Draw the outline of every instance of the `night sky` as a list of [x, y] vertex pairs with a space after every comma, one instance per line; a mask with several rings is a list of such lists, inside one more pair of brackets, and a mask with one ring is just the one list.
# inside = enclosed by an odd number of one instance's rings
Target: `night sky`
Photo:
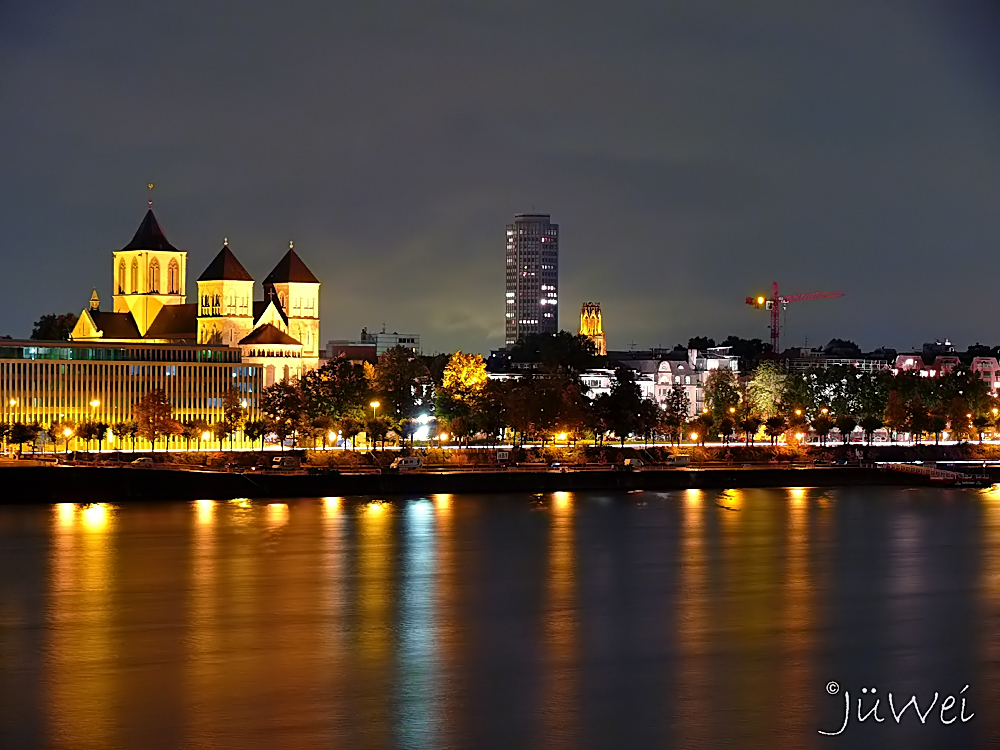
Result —
[[696, 335], [767, 337], [767, 314], [742, 302], [778, 280], [785, 292], [841, 290], [847, 297], [790, 306], [785, 344], [815, 346], [835, 337], [905, 349], [945, 335], [957, 344], [999, 343], [1000, 199], [1000, 17], [993, 3], [958, 0], [839, 0], [591, 2], [246, 2], [105, 0], [99, 3], [0, 1], [0, 236], [6, 285], [0, 334], [27, 336], [40, 314], [82, 310], [94, 285], [110, 307], [113, 251], [128, 243], [146, 211], [146, 182], [154, 182], [154, 209], [171, 243], [189, 252], [189, 288], [228, 236], [231, 248], [259, 282], [285, 251], [289, 240], [322, 281], [322, 339], [356, 337], [362, 326], [420, 333], [425, 351], [486, 351], [503, 343], [504, 227], [516, 211], [547, 212], [561, 227], [560, 324], [575, 331], [582, 301], [602, 302], [610, 348], [670, 346]]

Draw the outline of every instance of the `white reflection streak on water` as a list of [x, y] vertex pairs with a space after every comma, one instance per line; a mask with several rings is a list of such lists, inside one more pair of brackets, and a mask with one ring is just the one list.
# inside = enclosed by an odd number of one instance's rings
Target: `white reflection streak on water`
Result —
[[921, 568], [922, 552], [920, 521], [911, 508], [903, 507], [899, 511], [889, 532], [888, 588], [887, 605], [889, 612], [888, 622], [895, 625], [892, 641], [900, 662], [893, 667], [902, 675], [920, 675], [923, 668], [919, 661], [922, 655], [918, 647], [920, 635], [919, 630], [921, 617], [917, 608], [921, 592], [925, 585]]
[[71, 514], [63, 503], [54, 508], [54, 536], [51, 602], [51, 642], [49, 650], [49, 713], [51, 725], [50, 735], [56, 747], [101, 748], [114, 746], [114, 676], [117, 670], [111, 640], [111, 606], [109, 588], [112, 563], [111, 527], [113, 508], [103, 504], [88, 505]]
[[419, 500], [408, 505], [405, 517], [406, 548], [400, 602], [401, 616], [399, 662], [401, 692], [397, 699], [399, 714], [396, 719], [397, 744], [409, 748], [433, 748], [438, 746], [437, 731], [439, 720], [435, 710], [439, 689], [439, 659], [437, 651], [438, 640], [434, 594], [436, 555], [435, 506], [428, 500]]

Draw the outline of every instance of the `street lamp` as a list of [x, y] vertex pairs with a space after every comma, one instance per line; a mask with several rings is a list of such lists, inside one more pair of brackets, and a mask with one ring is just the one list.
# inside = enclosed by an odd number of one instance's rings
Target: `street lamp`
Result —
[[70, 439], [73, 434], [73, 430], [67, 427], [63, 430], [63, 434], [66, 442], [65, 452], [68, 456], [68, 447]]
[[377, 418], [376, 417], [376, 411], [380, 404], [378, 401], [373, 401], [368, 404], [372, 407], [373, 411], [373, 419]]

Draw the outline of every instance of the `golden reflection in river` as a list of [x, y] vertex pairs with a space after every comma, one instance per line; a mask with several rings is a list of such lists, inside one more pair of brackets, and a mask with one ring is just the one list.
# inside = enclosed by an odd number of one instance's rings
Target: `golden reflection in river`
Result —
[[117, 746], [114, 730], [115, 720], [114, 648], [111, 633], [111, 598], [110, 585], [114, 561], [113, 532], [113, 508], [103, 504], [91, 504], [70, 512], [64, 503], [53, 508], [52, 586], [49, 598], [51, 613], [50, 643], [47, 653], [50, 736], [55, 746], [66, 746], [71, 737], [74, 748], [104, 748]]
[[[981, 577], [979, 603], [979, 619], [982, 625], [979, 629], [982, 640], [980, 664], [993, 665], [1000, 663], [1000, 486], [995, 485], [991, 488], [980, 492], [980, 500], [982, 507], [983, 558], [980, 563]], [[984, 705], [995, 706], [1000, 704], [1000, 681], [995, 670], [983, 670], [987, 678], [982, 686], [979, 699]], [[981, 717], [985, 725], [982, 729], [981, 737], [1000, 737], [1000, 715], [995, 711], [985, 711], [977, 715], [977, 720]]]
[[269, 529], [274, 530], [279, 528], [287, 524], [289, 517], [289, 506], [284, 503], [270, 503], [267, 507], [267, 523]]
[[758, 665], [775, 658], [774, 619], [781, 606], [781, 579], [783, 574], [780, 546], [774, 541], [783, 537], [785, 509], [772, 501], [769, 492], [730, 489], [718, 495], [714, 512], [720, 523], [718, 559], [722, 562], [718, 574], [722, 585], [713, 587], [713, 596], [720, 596], [721, 607], [713, 609], [712, 615], [722, 627], [729, 652], [730, 669], [726, 687], [734, 714], [733, 728], [728, 740], [735, 744], [747, 744], [764, 730], [770, 721], [768, 708], [779, 703], [783, 690]]
[[393, 600], [394, 596], [392, 568], [395, 556], [392, 530], [394, 510], [390, 503], [375, 501], [363, 507], [357, 522], [357, 549], [359, 572], [358, 590], [357, 665], [353, 671], [364, 676], [356, 690], [358, 697], [358, 726], [371, 728], [364, 736], [366, 745], [375, 749], [392, 745], [391, 732], [393, 725], [392, 707], [386, 697], [392, 694], [393, 683], [391, 673], [394, 654], [393, 633]]
[[577, 618], [573, 495], [567, 492], [557, 492], [552, 495], [550, 506], [551, 528], [549, 544], [549, 569], [546, 601], [543, 657], [546, 668], [541, 698], [544, 723], [542, 746], [548, 748], [557, 747], [574, 748], [579, 745], [578, 731], [577, 656], [578, 625]]
[[215, 657], [221, 635], [219, 610], [222, 594], [218, 587], [219, 577], [216, 544], [216, 502], [211, 500], [198, 500], [193, 503], [194, 522], [190, 567], [190, 604], [187, 664], [188, 688], [186, 692], [189, 702], [186, 727], [188, 742], [194, 744], [198, 737], [210, 736], [214, 720], [218, 719], [209, 699], [213, 686], [222, 676], [212, 665], [219, 662]]
[[338, 497], [324, 497], [322, 499], [324, 510], [324, 515], [327, 520], [335, 519], [339, 519], [341, 515], [342, 498]]
[[677, 615], [677, 626], [679, 659], [676, 697], [667, 709], [673, 709], [677, 717], [677, 726], [687, 733], [696, 734], [711, 713], [711, 680], [707, 659], [707, 651], [712, 625], [709, 608], [709, 586], [710, 572], [705, 544], [704, 514], [715, 510], [705, 508], [705, 492], [699, 489], [687, 489], [683, 495], [681, 536], [679, 558], [679, 585]]
[[784, 582], [782, 588], [784, 600], [779, 611], [781, 639], [782, 694], [797, 696], [796, 710], [775, 712], [777, 734], [783, 737], [806, 737], [810, 732], [809, 719], [813, 714], [814, 693], [812, 655], [814, 651], [813, 585], [809, 554], [809, 490], [802, 488], [788, 488], [784, 569], [781, 574]]

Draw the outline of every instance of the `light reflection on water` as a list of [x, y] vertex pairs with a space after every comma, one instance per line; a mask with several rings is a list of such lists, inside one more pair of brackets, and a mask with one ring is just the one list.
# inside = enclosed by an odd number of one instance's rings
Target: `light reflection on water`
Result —
[[[879, 747], [904, 737], [907, 747], [971, 746], [994, 733], [1000, 657], [1000, 495], [993, 492], [785, 489], [620, 494], [556, 493], [524, 497], [439, 495], [409, 499], [320, 498], [271, 503], [244, 499], [119, 507], [104, 504], [0, 509], [0, 560], [34, 587], [8, 577], [0, 586], [0, 747], [38, 745], [57, 747], [490, 747], [727, 746], [820, 747], [816, 730], [833, 725], [838, 707], [822, 688], [831, 679], [942, 693], [971, 683], [979, 723], [957, 728], [856, 727], [841, 747]], [[43, 604], [32, 621], [33, 596]]]

